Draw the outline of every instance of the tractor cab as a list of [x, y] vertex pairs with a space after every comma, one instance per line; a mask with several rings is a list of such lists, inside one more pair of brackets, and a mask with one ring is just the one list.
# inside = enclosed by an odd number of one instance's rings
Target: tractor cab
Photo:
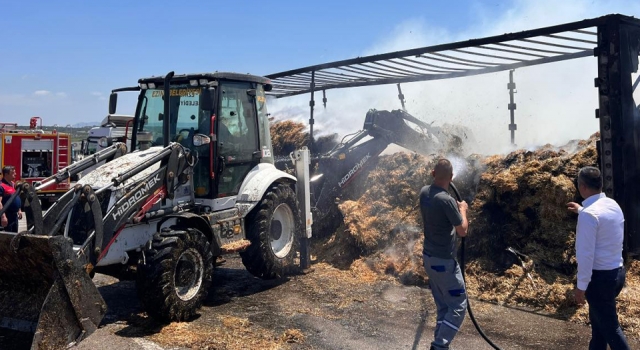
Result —
[[[166, 77], [155, 77], [140, 79], [139, 84], [140, 93], [133, 123], [132, 143], [137, 149], [144, 147], [166, 146], [170, 142], [178, 142], [198, 155], [198, 161], [194, 168], [194, 190], [196, 199], [215, 199], [227, 197], [236, 197], [247, 174], [259, 163], [273, 163], [271, 143], [265, 93], [272, 88], [269, 79], [251, 75], [232, 73], [206, 73], [204, 74], [174, 75], [169, 81], [169, 87], [164, 84]], [[117, 95], [113, 92], [110, 101], [110, 114], [115, 113]], [[165, 100], [166, 93], [170, 98]], [[169, 115], [165, 117], [165, 110]]]

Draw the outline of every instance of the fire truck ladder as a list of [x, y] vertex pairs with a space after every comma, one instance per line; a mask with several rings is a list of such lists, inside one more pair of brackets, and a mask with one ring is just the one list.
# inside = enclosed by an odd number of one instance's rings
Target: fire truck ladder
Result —
[[59, 170], [64, 168], [68, 166], [69, 145], [68, 138], [66, 144], [63, 144], [64, 139], [61, 140], [59, 132], [56, 135], [56, 141], [57, 151], [56, 162], [54, 166], [54, 173], [58, 172]]

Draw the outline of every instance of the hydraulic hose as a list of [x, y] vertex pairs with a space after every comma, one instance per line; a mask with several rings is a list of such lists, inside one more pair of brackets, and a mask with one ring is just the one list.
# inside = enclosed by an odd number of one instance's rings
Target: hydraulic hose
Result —
[[[502, 349], [492, 342], [484, 332], [476, 320], [474, 315], [472, 309], [470, 301], [468, 297], [468, 291], [467, 294], [467, 310], [470, 318], [474, 326], [483, 339], [492, 347], [497, 350], [501, 350]], [[465, 268], [465, 237], [462, 237], [460, 247], [460, 262], [463, 279], [466, 285]], [[450, 182], [450, 188], [454, 193], [457, 201], [462, 201], [460, 194], [454, 184]]]

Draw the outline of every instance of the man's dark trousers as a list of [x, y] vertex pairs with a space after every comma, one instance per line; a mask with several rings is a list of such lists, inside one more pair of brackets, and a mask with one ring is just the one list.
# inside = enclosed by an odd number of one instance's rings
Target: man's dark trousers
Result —
[[17, 233], [19, 228], [19, 223], [18, 214], [17, 212], [15, 213], [5, 213], [7, 217], [8, 221], [8, 225], [3, 229], [8, 232], [13, 232]]
[[592, 338], [589, 345], [589, 350], [606, 350], [608, 343], [612, 350], [625, 350], [630, 349], [626, 339], [619, 324], [616, 309], [616, 298], [623, 288], [625, 281], [625, 271], [624, 267], [611, 270], [593, 270], [592, 277], [586, 291], [586, 298], [589, 304], [589, 314], [592, 330]]

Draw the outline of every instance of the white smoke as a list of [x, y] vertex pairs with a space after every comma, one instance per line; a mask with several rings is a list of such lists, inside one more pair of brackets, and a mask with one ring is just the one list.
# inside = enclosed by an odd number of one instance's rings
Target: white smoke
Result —
[[[595, 57], [589, 57], [569, 61], [517, 69], [513, 75], [517, 86], [515, 119], [518, 129], [515, 133], [517, 148], [534, 148], [549, 143], [561, 145], [572, 139], [586, 139], [599, 129], [594, 110], [598, 107], [597, 92], [593, 84], [597, 71]], [[507, 87], [509, 73], [506, 71], [492, 74], [438, 81], [402, 84], [408, 112], [426, 122], [442, 125], [446, 123], [463, 125], [469, 127], [478, 143], [474, 148], [474, 153], [493, 154], [511, 152], [508, 109], [509, 97]], [[555, 1], [547, 0], [519, 0], [497, 17], [486, 16], [480, 7], [478, 25], [461, 32], [454, 33], [418, 20], [411, 20], [398, 24], [395, 31], [362, 51], [363, 56], [506, 33], [565, 23], [615, 13], [640, 16], [640, 2], [625, 0], [595, 2], [584, 0]], [[316, 100], [314, 133], [336, 133], [343, 135], [361, 129], [368, 109], [401, 109], [396, 85], [375, 86], [327, 91], [328, 104], [325, 110], [322, 106], [322, 92], [316, 92]], [[298, 121], [309, 122], [308, 95], [276, 100], [270, 104], [272, 113], [278, 120], [283, 112], [291, 119], [293, 111]], [[314, 64], [324, 62], [308, 62]]]
[[466, 160], [456, 156], [452, 155], [448, 155], [447, 158], [451, 163], [453, 168], [453, 179], [454, 179], [459, 175], [463, 175], [467, 170], [467, 164]]

